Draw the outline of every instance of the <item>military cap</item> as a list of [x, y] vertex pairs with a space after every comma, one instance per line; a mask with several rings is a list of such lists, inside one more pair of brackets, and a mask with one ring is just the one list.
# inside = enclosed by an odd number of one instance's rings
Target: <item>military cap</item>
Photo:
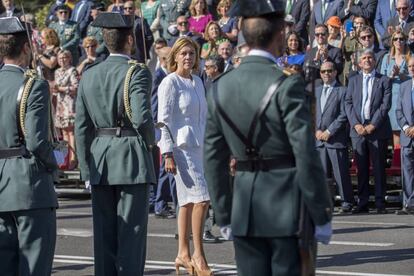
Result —
[[14, 34], [19, 33], [26, 32], [26, 30], [25, 23], [23, 23], [16, 17], [3, 17], [5, 18], [0, 18], [0, 34]]
[[64, 4], [61, 4], [56, 7], [56, 11], [65, 10], [63, 11], [68, 11], [70, 10], [68, 6]]
[[104, 11], [105, 9], [105, 7], [103, 3], [99, 2], [96, 2], [92, 4], [91, 9], [94, 9]]
[[271, 14], [277, 14], [284, 15], [285, 5], [286, 5], [284, 0], [236, 0], [232, 6], [229, 11], [229, 15], [232, 17], [238, 16], [245, 17], [257, 17], [266, 15]]
[[118, 29], [129, 28], [133, 28], [134, 24], [134, 16], [132, 15], [124, 15], [120, 13], [116, 12], [101, 12], [97, 17], [92, 23], [92, 26], [106, 28], [113, 28]]

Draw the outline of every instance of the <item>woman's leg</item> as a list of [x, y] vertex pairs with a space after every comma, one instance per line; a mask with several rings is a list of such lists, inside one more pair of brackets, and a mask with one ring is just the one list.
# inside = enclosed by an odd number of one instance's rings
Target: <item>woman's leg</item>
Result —
[[178, 249], [177, 257], [178, 257], [183, 261], [190, 261], [191, 256], [190, 251], [189, 243], [189, 239], [191, 227], [191, 218], [194, 204], [190, 203], [183, 206], [180, 206], [178, 217], [178, 234], [179, 238]]
[[70, 161], [74, 161], [76, 160], [75, 149], [75, 145], [74, 128], [72, 127], [70, 127], [66, 129], [68, 137], [68, 140], [67, 140], [70, 147], [69, 155], [69, 159]]
[[203, 248], [202, 239], [203, 230], [205, 219], [208, 209], [209, 205], [209, 201], [205, 201], [198, 203], [194, 204], [192, 215], [192, 230], [193, 236], [194, 252], [192, 258], [194, 263], [197, 268], [203, 270], [207, 270], [208, 266]]

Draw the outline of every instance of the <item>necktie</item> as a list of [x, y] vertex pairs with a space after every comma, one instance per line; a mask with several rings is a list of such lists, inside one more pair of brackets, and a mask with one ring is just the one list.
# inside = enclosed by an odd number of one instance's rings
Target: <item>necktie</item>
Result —
[[292, 5], [293, 0], [288, 0], [286, 1], [285, 14], [289, 14], [291, 13]]
[[329, 88], [329, 86], [323, 86], [323, 88], [321, 96], [321, 112], [323, 112], [327, 101], [327, 96]]
[[369, 75], [365, 75], [363, 79], [363, 88], [362, 92], [363, 92], [362, 106], [361, 111], [361, 115], [362, 123], [364, 123], [366, 117], [365, 114], [365, 108], [368, 101], [368, 91], [369, 79]]

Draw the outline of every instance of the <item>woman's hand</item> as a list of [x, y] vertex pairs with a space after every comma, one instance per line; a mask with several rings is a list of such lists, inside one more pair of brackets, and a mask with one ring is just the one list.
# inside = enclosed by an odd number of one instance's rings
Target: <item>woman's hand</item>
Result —
[[399, 65], [394, 65], [392, 71], [391, 78], [394, 78], [398, 76], [400, 72], [400, 70], [398, 66]]
[[176, 167], [174, 159], [172, 155], [171, 155], [164, 157], [165, 161], [165, 171], [168, 173], [172, 173], [174, 176], [176, 173]]

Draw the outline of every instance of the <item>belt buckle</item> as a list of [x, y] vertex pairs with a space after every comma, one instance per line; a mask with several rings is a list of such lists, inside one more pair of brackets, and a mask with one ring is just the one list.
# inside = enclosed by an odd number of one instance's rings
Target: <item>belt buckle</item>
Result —
[[121, 127], [117, 127], [116, 130], [116, 137], [121, 137]]

